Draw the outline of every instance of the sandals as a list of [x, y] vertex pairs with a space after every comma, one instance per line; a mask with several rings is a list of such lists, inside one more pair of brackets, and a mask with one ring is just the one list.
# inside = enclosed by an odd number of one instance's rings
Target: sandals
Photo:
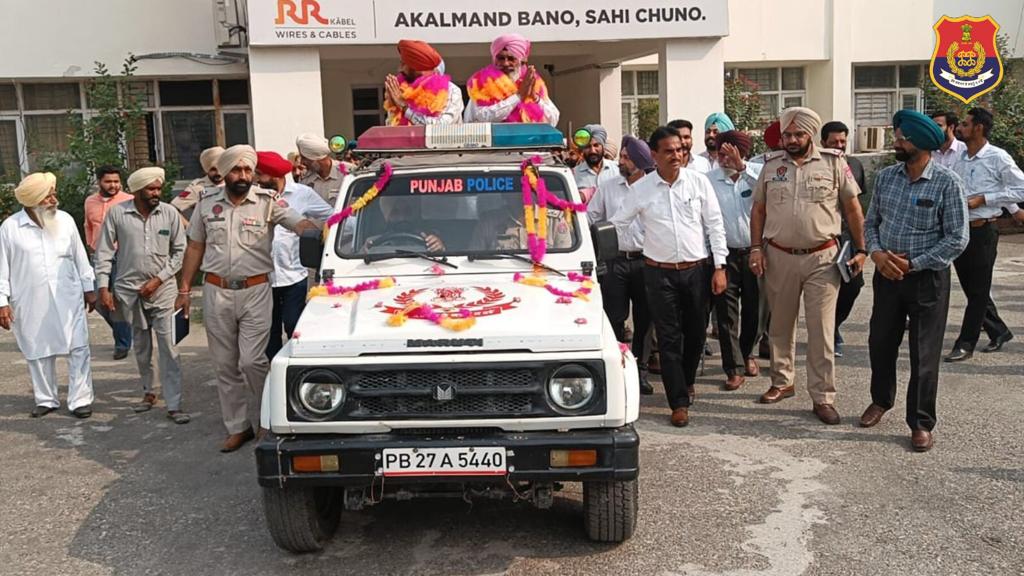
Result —
[[189, 423], [191, 419], [189, 414], [179, 410], [177, 411], [167, 411], [167, 418], [171, 420], [176, 424], [180, 425]]
[[152, 393], [147, 393], [141, 402], [133, 406], [133, 411], [136, 413], [142, 413], [147, 412], [152, 409], [157, 400], [156, 395]]

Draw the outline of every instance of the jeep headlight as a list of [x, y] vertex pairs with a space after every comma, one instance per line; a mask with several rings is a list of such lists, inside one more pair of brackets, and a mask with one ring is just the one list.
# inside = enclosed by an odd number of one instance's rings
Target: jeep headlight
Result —
[[323, 416], [332, 413], [343, 405], [346, 395], [346, 388], [336, 373], [326, 370], [314, 370], [302, 375], [298, 383], [297, 398], [303, 409], [314, 415]]
[[548, 395], [555, 405], [565, 410], [576, 410], [587, 405], [594, 396], [595, 386], [593, 375], [584, 366], [574, 365], [566, 365], [555, 370], [550, 377], [548, 384]]

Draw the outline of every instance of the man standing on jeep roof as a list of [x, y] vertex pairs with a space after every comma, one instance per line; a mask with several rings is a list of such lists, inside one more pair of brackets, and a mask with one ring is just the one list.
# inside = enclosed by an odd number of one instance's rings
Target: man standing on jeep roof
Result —
[[271, 301], [269, 274], [273, 271], [272, 246], [275, 225], [280, 224], [296, 233], [319, 228], [293, 210], [278, 205], [271, 191], [253, 185], [253, 172], [257, 162], [256, 150], [246, 144], [227, 148], [217, 163], [218, 171], [225, 177], [225, 187], [203, 196], [188, 229], [188, 243], [182, 268], [181, 288], [174, 309], [183, 309], [188, 317], [190, 288], [200, 265], [206, 274], [203, 290], [205, 320], [211, 353], [218, 376], [218, 391], [224, 424], [229, 435], [221, 448], [221, 452], [232, 452], [255, 437], [249, 418], [250, 412], [259, 423], [259, 412], [264, 380], [269, 369], [266, 348], [269, 336]]

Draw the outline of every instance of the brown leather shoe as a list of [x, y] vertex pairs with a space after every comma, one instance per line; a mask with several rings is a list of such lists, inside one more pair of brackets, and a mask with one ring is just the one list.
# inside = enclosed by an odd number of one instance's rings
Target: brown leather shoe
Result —
[[914, 430], [912, 433], [911, 441], [914, 451], [919, 452], [924, 452], [929, 451], [934, 445], [932, 433], [926, 430]]
[[782, 388], [771, 386], [769, 390], [762, 395], [759, 400], [760, 403], [769, 404], [778, 402], [783, 399], [791, 397], [795, 395], [794, 386], [789, 386]]
[[820, 421], [828, 425], [836, 425], [840, 423], [840, 417], [838, 413], [831, 404], [816, 404], [813, 408], [814, 414], [818, 417]]
[[740, 388], [744, 384], [745, 380], [744, 376], [736, 374], [734, 374], [727, 379], [723, 387], [724, 390], [730, 391], [734, 391]]
[[751, 377], [755, 377], [759, 376], [760, 369], [756, 359], [752, 357], [746, 360], [745, 371], [745, 376]]
[[226, 453], [236, 451], [247, 442], [253, 439], [255, 435], [252, 429], [248, 428], [247, 430], [241, 433], [233, 434], [229, 435], [225, 440], [220, 450], [221, 452]]
[[689, 420], [687, 407], [681, 407], [673, 410], [671, 416], [671, 422], [674, 427], [684, 427], [688, 425]]
[[860, 426], [867, 428], [872, 427], [879, 423], [881, 419], [888, 410], [876, 404], [872, 403], [864, 412], [860, 418]]

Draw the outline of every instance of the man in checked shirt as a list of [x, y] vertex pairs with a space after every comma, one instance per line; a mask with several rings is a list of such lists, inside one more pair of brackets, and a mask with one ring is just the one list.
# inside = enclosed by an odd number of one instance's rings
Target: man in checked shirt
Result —
[[942, 131], [933, 120], [916, 111], [903, 110], [894, 115], [895, 140], [893, 146], [899, 163], [881, 170], [875, 180], [875, 191], [865, 219], [865, 234], [868, 250], [876, 266], [873, 282], [874, 303], [870, 322], [869, 347], [872, 403], [861, 416], [860, 426], [873, 427], [894, 404], [896, 390], [897, 362], [908, 316], [911, 371], [907, 394], [906, 422], [912, 431], [911, 442], [915, 451], [924, 452], [932, 447], [932, 430], [936, 422], [936, 400], [939, 368], [949, 303], [951, 263], [968, 245], [967, 204], [961, 180], [951, 171], [932, 158], [930, 152], [939, 148], [944, 140]]

